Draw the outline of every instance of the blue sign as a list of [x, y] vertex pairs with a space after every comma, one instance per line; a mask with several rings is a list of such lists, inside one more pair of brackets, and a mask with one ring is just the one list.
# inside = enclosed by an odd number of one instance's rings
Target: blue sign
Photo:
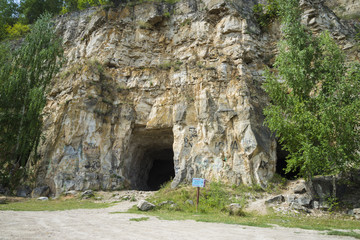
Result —
[[193, 178], [192, 181], [192, 186], [195, 187], [205, 187], [205, 181], [207, 180], [200, 178]]

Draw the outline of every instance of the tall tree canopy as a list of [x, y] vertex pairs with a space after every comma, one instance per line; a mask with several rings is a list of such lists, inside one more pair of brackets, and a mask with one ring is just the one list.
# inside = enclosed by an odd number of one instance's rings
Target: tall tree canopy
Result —
[[41, 114], [46, 101], [45, 93], [48, 85], [53, 76], [57, 73], [60, 67], [62, 55], [62, 49], [60, 40], [55, 34], [50, 22], [50, 15], [46, 14], [41, 17], [33, 26], [30, 33], [26, 37], [22, 45], [18, 48], [14, 50], [10, 49], [9, 45], [2, 44], [0, 47], [0, 150], [0, 182], [9, 184], [16, 182], [17, 171], [26, 165], [32, 151], [35, 151], [40, 139], [41, 127]]
[[63, 5], [63, 0], [21, 0], [20, 9], [21, 13], [22, 13], [24, 18], [24, 22], [30, 24], [34, 23], [40, 16], [46, 12], [47, 12], [53, 15], [60, 13], [61, 10]]
[[271, 130], [275, 132], [282, 146], [290, 153], [287, 160], [287, 171], [298, 170], [302, 176], [310, 177], [316, 174], [333, 174], [359, 167], [360, 163], [359, 153], [360, 149], [360, 68], [359, 64], [346, 65], [344, 55], [332, 38], [325, 32], [318, 36], [312, 35], [310, 30], [300, 24], [300, 11], [298, 5], [298, 0], [280, 0], [280, 14], [282, 20], [284, 37], [279, 46], [279, 53], [277, 57], [274, 70], [267, 73], [264, 87], [271, 100], [271, 104], [265, 109], [266, 123]]

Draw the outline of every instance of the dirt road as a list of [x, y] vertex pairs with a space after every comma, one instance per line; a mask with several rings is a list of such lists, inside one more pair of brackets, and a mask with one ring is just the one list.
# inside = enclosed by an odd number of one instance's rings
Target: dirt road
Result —
[[171, 221], [161, 220], [151, 216], [149, 220], [140, 222], [128, 221], [132, 218], [140, 218], [142, 215], [126, 214], [128, 213], [111, 214], [110, 212], [126, 211], [133, 203], [127, 203], [123, 202], [109, 208], [104, 209], [86, 210], [81, 209], [64, 211], [23, 212], [5, 211], [0, 211], [0, 239], [80, 239], [84, 239], [88, 240], [95, 239], [148, 240], [165, 240], [169, 239], [174, 240], [195, 240], [202, 239], [206, 240], [249, 239], [274, 239], [279, 240], [312, 239], [320, 240], [343, 239], [353, 239], [346, 237], [340, 237], [324, 235], [321, 232], [297, 229], [277, 228], [262, 228], [225, 224], [196, 222], [191, 220], [183, 221]]

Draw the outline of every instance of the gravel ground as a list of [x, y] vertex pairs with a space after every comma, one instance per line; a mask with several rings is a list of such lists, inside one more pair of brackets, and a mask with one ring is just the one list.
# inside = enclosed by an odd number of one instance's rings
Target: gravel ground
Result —
[[48, 211], [36, 212], [28, 211], [24, 212], [16, 211], [0, 211], [0, 239], [80, 239], [90, 240], [90, 239], [153, 240], [169, 239], [174, 240], [179, 239], [183, 240], [187, 239], [192, 240], [202, 239], [206, 240], [219, 239], [274, 239], [278, 240], [301, 239], [327, 240], [336, 239], [353, 239], [348, 237], [329, 236], [317, 231], [306, 230], [275, 227], [276, 228], [263, 228], [217, 223], [209, 223], [197, 222], [192, 220], [180, 221], [173, 221], [161, 220], [151, 216], [149, 220], [137, 222], [128, 220], [132, 218], [139, 218], [144, 216], [133, 214], [122, 213], [116, 214], [109, 214], [112, 212], [124, 212], [134, 204], [134, 202], [125, 201], [105, 209], [83, 209], [63, 211]]

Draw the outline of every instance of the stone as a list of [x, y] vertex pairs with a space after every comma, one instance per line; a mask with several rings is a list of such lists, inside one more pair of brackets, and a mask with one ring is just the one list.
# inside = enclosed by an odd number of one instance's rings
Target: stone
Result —
[[44, 201], [46, 201], [50, 199], [47, 197], [40, 197], [38, 198], [37, 199], [37, 200]]
[[138, 209], [142, 211], [148, 211], [154, 208], [155, 206], [155, 205], [145, 200], [140, 200], [138, 204], [137, 205]]
[[315, 209], [319, 209], [320, 208], [320, 204], [319, 201], [313, 201], [312, 204], [312, 208]]
[[303, 182], [301, 182], [297, 184], [293, 187], [293, 192], [296, 194], [302, 194], [306, 192], [307, 191], [306, 188], [306, 184]]
[[244, 213], [242, 209], [242, 206], [238, 203], [231, 203], [228, 207], [229, 214], [232, 215], [238, 216], [242, 216]]
[[352, 210], [352, 214], [355, 218], [356, 220], [360, 220], [360, 208], [356, 208]]
[[309, 207], [310, 207], [310, 202], [311, 204], [312, 199], [309, 195], [305, 194], [304, 195], [298, 196], [296, 200], [295, 200], [300, 206]]
[[7, 202], [8, 202], [6, 197], [0, 197], [0, 204], [7, 204]]
[[191, 200], [189, 199], [185, 201], [185, 203], [190, 205], [194, 205], [194, 202]]
[[32, 192], [30, 187], [25, 185], [26, 186], [21, 186], [17, 189], [16, 193], [16, 196], [21, 197], [29, 197], [31, 193]]
[[31, 196], [32, 198], [45, 197], [49, 196], [50, 192], [50, 188], [47, 186], [40, 186], [42, 187], [38, 187], [34, 188], [32, 192], [31, 191]]
[[94, 192], [91, 190], [88, 190], [84, 191], [81, 195], [81, 196], [83, 199], [87, 199], [93, 197], [94, 197]]
[[276, 196], [266, 200], [265, 203], [265, 204], [269, 205], [270, 204], [279, 204], [285, 201], [284, 196], [282, 195], [278, 195]]
[[78, 192], [74, 190], [72, 190], [64, 192], [64, 195], [67, 196], [75, 196], [79, 193]]

